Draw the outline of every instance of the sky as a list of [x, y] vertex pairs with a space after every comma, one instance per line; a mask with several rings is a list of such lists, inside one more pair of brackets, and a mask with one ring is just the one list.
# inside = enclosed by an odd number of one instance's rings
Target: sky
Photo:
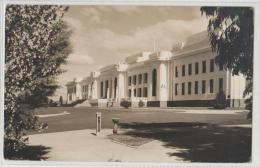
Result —
[[65, 15], [64, 19], [72, 31], [71, 39], [72, 51], [67, 60], [67, 64], [61, 67], [67, 71], [58, 77], [58, 83], [61, 87], [55, 93], [54, 99], [58, 99], [61, 94], [65, 100], [66, 98], [66, 88], [65, 84], [75, 78], [83, 78], [88, 76], [91, 71], [95, 71], [102, 67], [123, 61], [128, 56], [143, 51], [154, 51], [154, 41], [156, 41], [156, 50], [170, 50], [174, 44], [184, 41], [190, 35], [206, 30], [208, 22], [207, 18], [201, 15], [199, 7], [163, 6], [117, 6], [113, 5], [107, 6], [94, 6], [87, 5], [83, 6], [70, 6], [69, 10]]

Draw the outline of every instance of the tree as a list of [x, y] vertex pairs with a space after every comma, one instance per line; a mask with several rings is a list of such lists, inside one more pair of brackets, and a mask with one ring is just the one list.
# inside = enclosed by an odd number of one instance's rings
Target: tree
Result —
[[70, 31], [62, 19], [68, 8], [63, 6], [39, 5], [8, 5], [6, 8], [5, 23], [5, 88], [4, 111], [4, 147], [5, 155], [11, 152], [18, 151], [24, 147], [28, 139], [23, 137], [28, 130], [36, 130], [43, 128], [43, 124], [40, 124], [33, 112], [34, 108], [48, 102], [47, 96], [52, 95], [58, 86], [56, 82], [57, 76], [63, 72], [61, 65], [65, 63], [67, 57], [71, 50], [69, 42]]
[[64, 97], [60, 96], [59, 101], [60, 105], [63, 105], [63, 98]]
[[223, 66], [230, 70], [233, 75], [243, 74], [246, 78], [248, 82], [246, 89], [244, 92], [244, 96], [247, 96], [246, 103], [246, 108], [252, 111], [252, 102], [253, 72], [253, 56], [254, 34], [254, 27], [253, 8], [249, 7], [201, 7], [200, 11], [208, 17], [209, 17], [208, 32], [209, 37], [212, 48], [217, 54], [215, 61], [219, 66]]

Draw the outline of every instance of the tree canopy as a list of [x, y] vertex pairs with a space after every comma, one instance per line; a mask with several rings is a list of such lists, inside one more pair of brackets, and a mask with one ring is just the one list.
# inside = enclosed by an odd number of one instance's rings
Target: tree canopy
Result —
[[211, 45], [213, 50], [217, 52], [216, 63], [227, 68], [231, 70], [233, 74], [237, 74], [241, 73], [245, 75], [248, 79], [252, 79], [253, 75], [253, 57], [254, 35], [254, 27], [253, 8], [249, 7], [201, 7], [202, 14], [206, 14], [207, 17], [209, 17], [208, 31]]
[[219, 66], [223, 66], [230, 70], [234, 75], [243, 74], [246, 78], [248, 82], [247, 86], [244, 92], [244, 96], [249, 95], [246, 101], [246, 108], [252, 111], [252, 92], [253, 82], [252, 84], [253, 76], [253, 68], [254, 28], [254, 9], [251, 7], [201, 7], [201, 12], [206, 15], [209, 19], [208, 28], [208, 33], [213, 52], [214, 50], [217, 54], [216, 59], [215, 57], [216, 62]]
[[6, 8], [5, 23], [5, 90], [4, 113], [4, 125], [5, 131], [4, 138], [4, 142], [5, 151], [16, 151], [22, 148], [27, 140], [23, 136], [27, 130], [37, 129], [42, 127], [37, 123], [37, 119], [33, 114], [32, 109], [39, 106], [48, 100], [47, 96], [52, 95], [58, 86], [56, 82], [56, 77], [63, 72], [61, 65], [65, 63], [67, 57], [71, 50], [69, 39], [71, 33], [62, 18], [68, 9], [68, 7], [54, 5], [8, 5]]

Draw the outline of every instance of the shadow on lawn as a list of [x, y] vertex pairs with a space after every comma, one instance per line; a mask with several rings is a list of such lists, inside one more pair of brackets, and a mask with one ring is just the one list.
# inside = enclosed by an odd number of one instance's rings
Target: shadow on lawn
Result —
[[5, 159], [12, 160], [45, 160], [49, 158], [50, 157], [46, 157], [46, 154], [49, 152], [50, 148], [51, 147], [47, 147], [40, 145], [36, 145], [38, 146], [27, 146], [23, 149], [21, 151], [15, 152], [5, 152], [4, 155]]
[[129, 124], [121, 123], [119, 127], [131, 130], [126, 132], [127, 136], [128, 135], [139, 137], [143, 137], [155, 139], [163, 142], [165, 147], [172, 148], [174, 149], [176, 147], [182, 149], [178, 152], [169, 152], [168, 155], [171, 156], [176, 156], [181, 158], [184, 160], [194, 162], [246, 162], [250, 161], [251, 153], [251, 128], [231, 127], [222, 127], [210, 124], [204, 123], [187, 123], [183, 122], [157, 123], [135, 123], [137, 122]]

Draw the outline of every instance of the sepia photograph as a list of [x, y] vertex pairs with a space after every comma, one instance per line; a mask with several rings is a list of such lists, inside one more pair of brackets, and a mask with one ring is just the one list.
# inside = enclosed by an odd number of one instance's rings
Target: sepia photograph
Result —
[[254, 53], [255, 12], [255, 7], [248, 5], [237, 6], [227, 5], [214, 6], [204, 5], [180, 5], [82, 4], [18, 4], [6, 3], [4, 9], [4, 59], [3, 154], [5, 162], [83, 162], [134, 163], [252, 163], [252, 120], [254, 113], [253, 109]]

